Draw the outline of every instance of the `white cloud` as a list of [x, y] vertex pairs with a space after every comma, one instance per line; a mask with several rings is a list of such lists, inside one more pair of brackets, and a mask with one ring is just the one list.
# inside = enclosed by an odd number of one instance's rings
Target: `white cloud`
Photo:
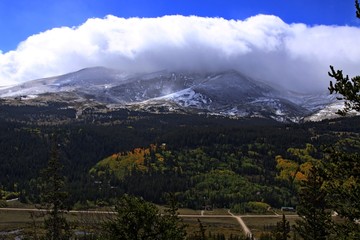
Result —
[[228, 20], [217, 18], [211, 18], [175, 16], [167, 16], [159, 18], [134, 18], [126, 19], [110, 16], [103, 19], [90, 19], [82, 25], [75, 28], [62, 27], [49, 30], [30, 37], [21, 43], [16, 50], [4, 53], [0, 52], [0, 86], [13, 83], [17, 83], [39, 78], [58, 75], [92, 66], [105, 66], [127, 71], [146, 72], [166, 69], [173, 70], [206, 70], [211, 71], [229, 69], [235, 69], [256, 78], [279, 84], [283, 84], [299, 90], [326, 88], [330, 79], [326, 76], [330, 63], [343, 70], [351, 75], [360, 74], [360, 49], [358, 45], [360, 37], [360, 28], [344, 26], [314, 26], [310, 27], [303, 24], [286, 24], [277, 16], [259, 15], [242, 21]]

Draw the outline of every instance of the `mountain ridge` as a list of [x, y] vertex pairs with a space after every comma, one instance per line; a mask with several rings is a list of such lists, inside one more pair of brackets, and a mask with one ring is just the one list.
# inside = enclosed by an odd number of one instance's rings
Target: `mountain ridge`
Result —
[[234, 70], [207, 73], [195, 72], [173, 72], [166, 70], [149, 73], [127, 73], [103, 67], [93, 67], [62, 75], [48, 78], [38, 79], [4, 89], [0, 89], [0, 98], [27, 96], [33, 98], [46, 93], [55, 93], [59, 94], [72, 92], [81, 99], [89, 99], [111, 107], [127, 107], [147, 111], [184, 111], [236, 117], [257, 117], [270, 118], [282, 122], [298, 122], [316, 113], [334, 103], [335, 97], [323, 93], [309, 94], [295, 93], [279, 86], [275, 87], [263, 81], [255, 80], [250, 77]]

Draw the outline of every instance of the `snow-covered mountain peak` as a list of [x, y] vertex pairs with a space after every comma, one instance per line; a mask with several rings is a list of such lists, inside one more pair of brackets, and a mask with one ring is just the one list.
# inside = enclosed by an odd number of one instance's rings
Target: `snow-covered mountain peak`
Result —
[[0, 97], [10, 97], [28, 95], [32, 96], [47, 93], [71, 92], [82, 98], [90, 98], [104, 104], [114, 104], [138, 106], [142, 108], [146, 105], [152, 105], [163, 108], [180, 109], [184, 111], [190, 109], [202, 112], [232, 116], [260, 116], [275, 119], [279, 121], [297, 121], [322, 109], [334, 101], [328, 94], [303, 94], [291, 92], [278, 86], [275, 88], [265, 82], [257, 81], [248, 76], [232, 70], [228, 71], [207, 73], [162, 71], [143, 74], [139, 73], [131, 74], [101, 67], [85, 69], [59, 76], [31, 81], [12, 87], [0, 90]]

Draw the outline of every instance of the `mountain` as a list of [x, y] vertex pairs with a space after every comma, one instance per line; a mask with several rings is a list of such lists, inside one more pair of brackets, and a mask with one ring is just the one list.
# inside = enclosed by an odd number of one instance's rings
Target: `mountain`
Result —
[[126, 73], [111, 69], [100, 67], [83, 69], [79, 71], [59, 76], [30, 81], [19, 85], [0, 90], [0, 97], [5, 98], [22, 96], [22, 98], [35, 98], [40, 95], [54, 93], [58, 96], [72, 94], [81, 101], [90, 100], [112, 107], [124, 107], [141, 110], [161, 112], [176, 111], [223, 115], [237, 117], [258, 117], [269, 118], [284, 122], [297, 122], [318, 112], [334, 102], [334, 98], [327, 93], [309, 94], [303, 94], [292, 92], [278, 86], [273, 86], [267, 83], [255, 80], [238, 72], [232, 70], [228, 71], [207, 73], [162, 71], [144, 74], [138, 73], [134, 74]]

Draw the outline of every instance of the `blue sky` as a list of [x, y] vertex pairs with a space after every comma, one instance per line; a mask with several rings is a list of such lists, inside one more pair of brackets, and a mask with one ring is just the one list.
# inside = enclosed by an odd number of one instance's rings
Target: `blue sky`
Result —
[[4, 52], [15, 49], [17, 45], [31, 35], [56, 27], [67, 26], [77, 26], [83, 23], [89, 18], [101, 18], [110, 14], [119, 17], [129, 18], [130, 17], [160, 17], [166, 15], [193, 15], [205, 17], [221, 17], [227, 19], [237, 19], [242, 20], [257, 14], [269, 14], [278, 16], [287, 23], [304, 23], [310, 25], [324, 24], [327, 25], [359, 25], [354, 13], [354, 0], [348, 0], [231, 0], [115, 0], [0, 0], [0, 49]]

